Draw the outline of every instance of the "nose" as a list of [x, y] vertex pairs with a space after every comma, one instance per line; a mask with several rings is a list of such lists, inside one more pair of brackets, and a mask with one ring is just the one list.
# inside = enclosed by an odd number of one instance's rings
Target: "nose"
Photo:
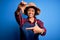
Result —
[[31, 10], [29, 14], [32, 14]]

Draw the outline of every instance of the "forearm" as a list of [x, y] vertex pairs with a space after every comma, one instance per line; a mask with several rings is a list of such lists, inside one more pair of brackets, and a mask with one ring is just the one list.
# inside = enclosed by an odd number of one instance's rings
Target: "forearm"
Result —
[[15, 16], [16, 20], [20, 26], [20, 22], [22, 17], [20, 11], [20, 9], [19, 6], [15, 12]]
[[20, 10], [19, 6], [15, 12], [16, 15], [19, 15], [20, 13], [21, 8]]

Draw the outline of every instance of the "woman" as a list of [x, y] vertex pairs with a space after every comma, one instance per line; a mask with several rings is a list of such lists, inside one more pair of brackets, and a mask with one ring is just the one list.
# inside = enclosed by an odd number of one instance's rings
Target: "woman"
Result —
[[[18, 7], [15, 13], [15, 16], [17, 21], [20, 26], [20, 40], [38, 40], [38, 35], [45, 35], [46, 33], [46, 29], [44, 27], [43, 22], [35, 17], [37, 15], [39, 15], [40, 11], [40, 9], [36, 7], [37, 6], [33, 3], [29, 3], [26, 7], [26, 3], [25, 2], [21, 2]], [[27, 18], [23, 18], [22, 16], [23, 12], [26, 16], [27, 14]]]

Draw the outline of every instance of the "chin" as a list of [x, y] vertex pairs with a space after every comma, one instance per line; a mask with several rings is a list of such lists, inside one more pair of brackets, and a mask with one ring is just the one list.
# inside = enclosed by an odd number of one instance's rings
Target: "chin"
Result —
[[29, 16], [29, 18], [32, 18], [34, 16]]

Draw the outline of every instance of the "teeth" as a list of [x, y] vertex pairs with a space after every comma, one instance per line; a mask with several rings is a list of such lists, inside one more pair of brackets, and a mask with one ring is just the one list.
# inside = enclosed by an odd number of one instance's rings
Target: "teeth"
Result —
[[31, 13], [30, 15], [32, 15]]

